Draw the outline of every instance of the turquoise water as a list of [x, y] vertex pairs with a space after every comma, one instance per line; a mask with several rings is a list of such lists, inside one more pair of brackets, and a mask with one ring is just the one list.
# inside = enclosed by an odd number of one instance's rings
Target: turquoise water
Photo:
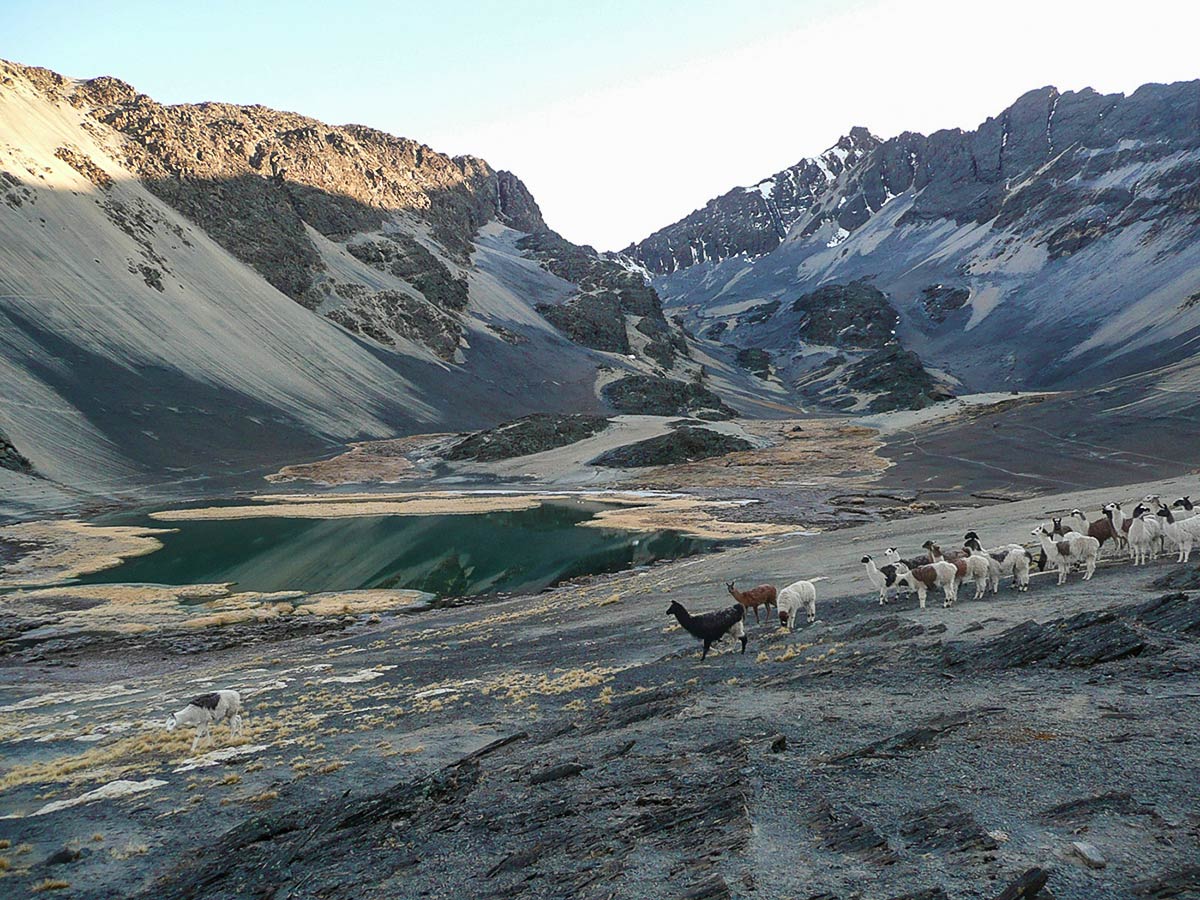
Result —
[[714, 548], [714, 543], [671, 532], [639, 533], [577, 526], [594, 515], [596, 507], [585, 503], [552, 502], [527, 510], [468, 515], [384, 516], [320, 519], [267, 517], [163, 523], [149, 518], [122, 518], [121, 523], [177, 528], [178, 532], [160, 536], [163, 548], [149, 555], [129, 559], [117, 567], [81, 578], [82, 583], [124, 582], [166, 584], [236, 582], [239, 590], [266, 591], [293, 590], [315, 591], [375, 588], [406, 588], [426, 591], [444, 599], [498, 592], [533, 592], [573, 577], [618, 571], [660, 560], [683, 557]]

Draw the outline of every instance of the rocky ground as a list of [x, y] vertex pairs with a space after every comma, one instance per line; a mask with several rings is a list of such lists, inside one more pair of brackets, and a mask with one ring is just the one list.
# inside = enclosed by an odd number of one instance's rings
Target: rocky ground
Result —
[[[1151, 584], [1177, 567], [1162, 561], [1148, 569], [1106, 564], [1090, 583], [1037, 576], [1030, 592], [919, 610], [906, 599], [881, 608], [870, 594], [857, 557], [893, 544], [913, 552], [927, 536], [949, 545], [970, 527], [992, 542], [1023, 539], [1035, 521], [1059, 509], [1194, 487], [1181, 481], [1036, 499], [775, 540], [513, 599], [403, 615], [346, 619], [330, 632], [267, 635], [268, 623], [240, 623], [234, 644], [186, 654], [154, 635], [94, 645], [30, 664], [18, 652], [0, 664], [4, 752], [0, 791], [3, 882], [16, 895], [52, 883], [71, 896], [516, 897], [1033, 897], [1007, 887], [1022, 877], [1058, 899], [1200, 896], [1200, 808], [1197, 687], [1200, 573]], [[789, 632], [751, 621], [749, 651], [699, 660], [699, 646], [663, 614], [673, 598], [696, 610], [726, 605], [723, 582], [787, 581], [822, 574], [817, 624]], [[164, 733], [159, 722], [196, 692], [217, 686], [239, 688], [249, 707], [248, 733], [235, 742], [220, 728], [215, 746], [190, 754], [188, 735]]]

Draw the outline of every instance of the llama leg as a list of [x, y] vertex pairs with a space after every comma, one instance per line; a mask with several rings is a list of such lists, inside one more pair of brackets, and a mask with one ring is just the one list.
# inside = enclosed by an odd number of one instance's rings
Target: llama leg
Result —
[[706, 657], [712, 643], [710, 640], [705, 639], [703, 643], [702, 662]]
[[193, 753], [201, 743], [203, 739], [210, 735], [210, 724], [206, 722], [197, 725], [191, 749]]

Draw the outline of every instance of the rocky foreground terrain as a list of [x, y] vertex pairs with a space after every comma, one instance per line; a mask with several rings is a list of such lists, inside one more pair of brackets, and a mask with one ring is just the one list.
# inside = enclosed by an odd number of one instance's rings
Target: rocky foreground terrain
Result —
[[[350, 617], [323, 634], [288, 634], [245, 622], [233, 643], [216, 642], [208, 652], [151, 634], [39, 659], [9, 652], [0, 668], [0, 698], [6, 712], [0, 794], [5, 885], [17, 892], [56, 884], [70, 896], [520, 897], [1087, 898], [1200, 896], [1196, 729], [1200, 573], [1162, 561], [1146, 569], [1105, 564], [1091, 583], [1037, 576], [1030, 591], [918, 610], [910, 599], [879, 607], [856, 560], [893, 544], [912, 551], [928, 536], [949, 544], [971, 527], [991, 541], [1020, 540], [1038, 518], [1077, 505], [1091, 509], [1114, 494], [1106, 489], [771, 541], [509, 600], [381, 618]], [[791, 632], [751, 621], [749, 650], [699, 659], [699, 646], [663, 614], [672, 599], [698, 610], [726, 605], [724, 585], [820, 575], [818, 622]], [[160, 720], [196, 692], [211, 687], [238, 687], [249, 706], [247, 735], [190, 754], [188, 736], [163, 732]], [[1188, 480], [1128, 486], [1117, 497], [1188, 491]]]

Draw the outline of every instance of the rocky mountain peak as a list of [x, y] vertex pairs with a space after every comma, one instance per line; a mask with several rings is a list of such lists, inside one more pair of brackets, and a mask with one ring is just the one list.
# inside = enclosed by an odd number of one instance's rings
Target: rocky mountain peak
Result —
[[740, 255], [753, 258], [770, 252], [785, 238], [794, 225], [812, 211], [821, 197], [829, 193], [830, 186], [877, 148], [882, 142], [865, 127], [856, 126], [820, 155], [805, 159], [750, 186], [735, 188], [679, 221], [622, 251], [623, 257], [655, 274], [667, 274], [703, 262], [714, 262]]
[[547, 230], [540, 208], [529, 190], [517, 176], [508, 171], [501, 170], [496, 173], [497, 183], [497, 213], [502, 222], [517, 230], [529, 233], [539, 233]]

